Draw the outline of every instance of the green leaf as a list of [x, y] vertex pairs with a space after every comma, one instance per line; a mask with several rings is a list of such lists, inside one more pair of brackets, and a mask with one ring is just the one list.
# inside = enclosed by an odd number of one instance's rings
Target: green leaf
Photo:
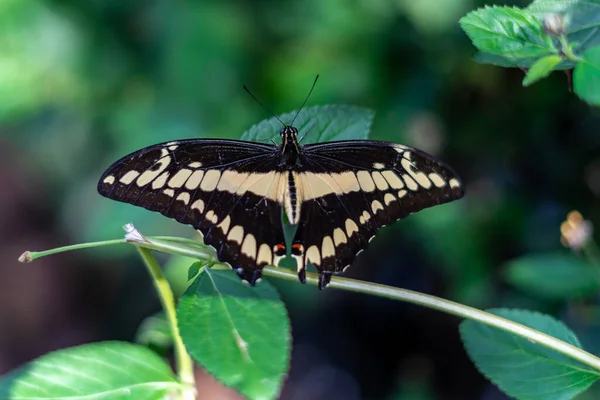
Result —
[[589, 50], [582, 56], [582, 60], [577, 65], [573, 73], [573, 85], [575, 93], [586, 102], [595, 105], [600, 105], [600, 46]]
[[478, 49], [483, 52], [517, 58], [537, 57], [556, 53], [556, 50], [544, 34], [540, 22], [531, 14], [518, 8], [506, 7], [487, 7], [470, 12], [459, 21], [462, 28], [467, 34]]
[[[506, 68], [531, 68], [535, 62], [540, 59], [537, 57], [522, 58], [503, 56], [501, 55], [479, 52], [473, 56], [473, 60], [481, 64], [489, 64]], [[573, 69], [576, 63], [567, 59], [563, 59], [558, 65], [554, 67], [554, 70], [560, 70]]]
[[188, 270], [188, 274], [187, 278], [189, 282], [190, 281], [196, 277], [200, 272], [201, 268], [207, 265], [207, 261], [198, 261], [191, 264]]
[[[359, 107], [339, 105], [328, 105], [324, 106], [315, 106], [301, 110], [294, 122], [294, 126], [298, 129], [302, 144], [330, 141], [365, 139], [368, 138], [374, 114], [371, 110]], [[281, 122], [274, 118], [269, 118], [252, 127], [241, 136], [242, 140], [262, 142], [269, 142], [273, 140], [278, 144], [280, 140], [279, 132], [282, 128]], [[296, 114], [296, 110], [279, 116], [280, 120], [287, 124], [291, 124]]]
[[[468, 320], [460, 324], [461, 338], [469, 356], [479, 370], [483, 374], [507, 394], [522, 400], [566, 400], [574, 397], [585, 390], [600, 377], [598, 372], [560, 353], [521, 337], [481, 323]], [[577, 347], [581, 346], [575, 334], [559, 321], [547, 315], [523, 310], [494, 309], [486, 311], [511, 320], [555, 337]]]
[[167, 363], [150, 350], [144, 347], [124, 342], [102, 342], [75, 347], [49, 353], [23, 366], [0, 380], [0, 398], [7, 400], [29, 400], [56, 399], [83, 400], [92, 399], [96, 400], [105, 399], [140, 399], [145, 400], [162, 399], [170, 393], [176, 392], [181, 388]]
[[161, 312], [146, 318], [140, 325], [135, 336], [135, 342], [142, 345], [147, 346], [153, 345], [163, 349], [168, 348], [172, 345], [173, 339], [172, 334], [168, 320], [163, 312]]
[[583, 259], [569, 253], [559, 253], [532, 254], [509, 261], [506, 265], [506, 280], [516, 287], [535, 296], [547, 299], [558, 300], [565, 300], [587, 296], [596, 292], [599, 287], [600, 271]]
[[569, 43], [578, 43], [574, 50], [576, 54], [582, 54], [589, 49], [600, 45], [600, 2], [597, 0], [535, 0], [525, 9], [540, 21], [544, 21], [548, 17], [553, 18], [557, 16], [564, 16], [565, 20], [565, 34]]
[[557, 65], [561, 63], [563, 57], [556, 55], [551, 55], [542, 58], [536, 61], [531, 67], [528, 71], [523, 81], [523, 86], [529, 86], [537, 81], [546, 77], [554, 70]]
[[273, 399], [278, 396], [289, 365], [291, 345], [291, 337], [290, 326], [286, 310], [275, 289], [268, 282], [262, 281], [253, 288], [244, 283], [230, 270], [214, 270], [205, 268], [180, 300], [177, 312], [180, 330], [183, 340], [193, 358], [215, 377], [226, 385], [234, 388], [249, 399]]

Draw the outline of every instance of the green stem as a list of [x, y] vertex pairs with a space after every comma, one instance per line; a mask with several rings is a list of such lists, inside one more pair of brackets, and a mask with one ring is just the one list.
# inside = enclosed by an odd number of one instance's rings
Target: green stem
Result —
[[[438, 310], [464, 318], [474, 320], [520, 336], [547, 347], [600, 371], [600, 358], [558, 339], [522, 325], [495, 315], [444, 299], [408, 290], [367, 282], [340, 277], [334, 277], [330, 283], [331, 287], [403, 301]], [[213, 255], [199, 249], [181, 246], [172, 240], [145, 238], [139, 234], [139, 238], [132, 235], [128, 241], [140, 248], [150, 249], [207, 260], [214, 260]], [[272, 267], [265, 267], [263, 271], [264, 275], [290, 280], [297, 280], [296, 274], [290, 270]], [[318, 280], [317, 274], [307, 273], [307, 282], [316, 286]], [[168, 303], [173, 305], [172, 294], [168, 288], [172, 300]], [[121, 243], [123, 241], [112, 241]], [[68, 246], [72, 248], [77, 246]]]
[[[449, 313], [460, 317], [480, 322], [523, 337], [557, 351], [600, 371], [600, 358], [593, 355], [579, 348], [558, 339], [522, 325], [490, 313], [437, 297], [405, 289], [401, 289], [374, 283], [340, 277], [335, 276], [331, 281], [329, 287], [341, 289], [399, 300]], [[297, 277], [293, 271], [271, 267], [265, 267], [263, 271], [264, 275], [296, 281]], [[318, 281], [318, 275], [307, 272], [307, 282], [316, 285]]]
[[580, 57], [579, 57], [573, 53], [570, 45], [565, 35], [561, 35], [560, 34], [559, 39], [561, 46], [561, 51], [565, 56], [568, 60], [576, 62], [581, 61]]
[[173, 294], [169, 284], [156, 260], [151, 253], [151, 250], [140, 246], [136, 246], [150, 274], [169, 323], [173, 338], [176, 369], [180, 381], [188, 387], [182, 394], [182, 400], [195, 400], [195, 380], [193, 368], [193, 362], [186, 349], [179, 332], [176, 315], [175, 302]]

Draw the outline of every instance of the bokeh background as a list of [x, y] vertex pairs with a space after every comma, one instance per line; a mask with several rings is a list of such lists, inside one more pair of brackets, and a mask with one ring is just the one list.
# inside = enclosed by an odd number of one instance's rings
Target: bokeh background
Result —
[[[419, 147], [444, 159], [464, 178], [468, 195], [460, 201], [421, 212], [384, 230], [348, 272], [349, 276], [425, 292], [480, 308], [501, 306], [534, 309], [560, 317], [578, 332], [587, 350], [599, 349], [600, 311], [594, 303], [544, 301], [507, 285], [503, 265], [508, 259], [529, 253], [561, 249], [559, 226], [569, 210], [578, 208], [591, 222], [600, 220], [600, 115], [569, 92], [565, 74], [557, 73], [530, 88], [521, 87], [523, 72], [476, 64], [471, 58], [475, 51], [456, 21], [467, 12], [485, 3], [478, 0], [309, 0], [301, 1], [187, 0], [1, 0], [0, 13], [0, 374], [51, 350], [99, 340], [133, 340], [140, 322], [160, 309], [150, 281], [135, 251], [125, 245], [56, 255], [20, 265], [16, 258], [25, 250], [42, 250], [62, 245], [123, 237], [122, 224], [132, 221], [145, 235], [194, 235], [192, 230], [153, 213], [100, 197], [95, 189], [99, 176], [111, 162], [143, 146], [174, 139], [209, 137], [233, 138], [269, 115], [241, 89], [244, 83], [277, 114], [298, 108], [317, 73], [322, 75], [308, 105], [336, 103], [365, 106], [377, 111], [371, 137]], [[405, 400], [462, 399], [503, 399], [507, 398], [479, 375], [464, 353], [457, 331], [459, 319], [434, 311], [387, 300], [272, 280], [281, 290], [291, 316], [294, 338], [293, 363], [282, 394], [282, 399], [382, 399]], [[198, 371], [200, 399], [233, 399], [237, 396]], [[184, 289], [188, 260], [162, 258], [177, 290]], [[524, 7], [529, 1], [506, 2]]]

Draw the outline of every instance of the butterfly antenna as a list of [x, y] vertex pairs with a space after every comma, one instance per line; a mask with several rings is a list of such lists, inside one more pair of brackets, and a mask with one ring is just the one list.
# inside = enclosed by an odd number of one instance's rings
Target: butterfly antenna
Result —
[[317, 75], [308, 94], [297, 113], [290, 124], [292, 127], [296, 118], [299, 114], [302, 109], [307, 102], [314, 88], [319, 77], [319, 75]]
[[260, 105], [267, 111], [285, 127], [287, 126], [286, 124], [271, 111], [258, 100], [250, 91], [244, 84], [243, 86], [244, 90]]

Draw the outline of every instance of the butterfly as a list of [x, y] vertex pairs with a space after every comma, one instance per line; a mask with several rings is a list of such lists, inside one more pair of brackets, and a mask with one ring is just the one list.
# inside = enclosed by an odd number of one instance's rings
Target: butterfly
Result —
[[306, 266], [311, 263], [319, 272], [319, 288], [323, 289], [329, 284], [332, 274], [341, 274], [368, 245], [379, 229], [422, 209], [461, 198], [464, 192], [461, 180], [452, 169], [432, 156], [418, 149], [390, 142], [366, 140], [351, 140], [300, 145], [293, 122], [280, 130], [281, 144], [267, 144], [235, 140], [207, 139], [192, 139], [172, 141], [147, 147], [127, 155], [110, 166], [98, 181], [98, 192], [105, 197], [143, 207], [192, 226], [202, 234], [205, 243], [215, 248], [219, 260], [230, 265], [242, 279], [254, 285], [261, 276], [263, 267], [278, 264], [288, 253], [283, 227], [283, 212], [291, 224], [298, 225], [289, 250], [296, 262], [299, 281], [306, 283]]

